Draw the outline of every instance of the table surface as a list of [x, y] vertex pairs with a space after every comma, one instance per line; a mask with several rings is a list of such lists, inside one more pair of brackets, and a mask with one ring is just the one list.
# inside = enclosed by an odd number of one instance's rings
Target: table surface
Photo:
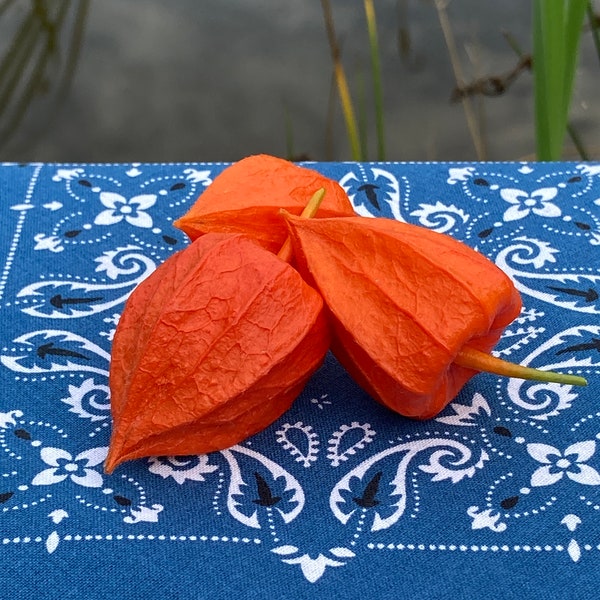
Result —
[[289, 411], [262, 433], [227, 450], [202, 456], [145, 458], [122, 465], [109, 477], [101, 470], [111, 427], [107, 381], [112, 336], [126, 297], [149, 272], [188, 242], [173, 225], [226, 164], [6, 164], [0, 165], [0, 525], [3, 598], [528, 598], [597, 598], [596, 581], [600, 560], [600, 320], [600, 166], [590, 163], [317, 163], [306, 165], [340, 181], [360, 214], [395, 218], [452, 235], [487, 255], [513, 279], [524, 300], [523, 314], [507, 329], [496, 350], [511, 361], [582, 374], [590, 380], [587, 388], [512, 380], [481, 374], [471, 380], [452, 404], [434, 420], [416, 423], [391, 413], [364, 394], [330, 355]]

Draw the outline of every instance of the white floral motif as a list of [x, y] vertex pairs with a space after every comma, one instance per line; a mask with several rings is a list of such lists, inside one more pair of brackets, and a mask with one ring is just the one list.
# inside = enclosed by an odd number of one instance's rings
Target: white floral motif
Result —
[[504, 532], [507, 528], [507, 524], [502, 522], [498, 523], [498, 521], [501, 515], [497, 512], [490, 509], [480, 510], [478, 506], [472, 506], [467, 509], [467, 513], [473, 520], [471, 527], [474, 530], [488, 528], [492, 531], [497, 532]]
[[[96, 384], [93, 378], [88, 378], [82, 382], [81, 386], [69, 385], [68, 387], [69, 397], [60, 400], [71, 407], [69, 411], [74, 413], [83, 418], [89, 418], [92, 422], [106, 419], [109, 415], [110, 406], [109, 397], [110, 392], [108, 386]], [[95, 414], [89, 411], [91, 410], [97, 411]]]
[[151, 228], [153, 224], [151, 216], [145, 211], [156, 203], [156, 195], [147, 194], [133, 197], [128, 200], [121, 195], [113, 192], [101, 192], [99, 197], [101, 202], [106, 208], [96, 216], [94, 223], [100, 225], [110, 225], [118, 223], [124, 220], [131, 225], [142, 228]]
[[180, 457], [149, 457], [150, 464], [149, 471], [164, 478], [172, 477], [179, 485], [183, 484], [186, 480], [199, 481], [205, 481], [204, 475], [214, 472], [219, 468], [215, 465], [209, 464], [208, 456], [204, 455]]
[[62, 180], [69, 181], [81, 176], [84, 172], [84, 169], [78, 168], [71, 169], [59, 168], [56, 173], [52, 178], [53, 181], [58, 182]]
[[531, 487], [537, 487], [551, 485], [562, 479], [564, 475], [575, 482], [586, 485], [600, 485], [600, 475], [597, 470], [585, 463], [593, 456], [596, 446], [594, 441], [590, 440], [573, 444], [566, 448], [564, 453], [550, 445], [539, 443], [532, 443], [527, 445], [528, 454], [543, 465], [535, 470], [531, 477]]
[[504, 214], [504, 219], [506, 222], [518, 220], [528, 216], [530, 212], [542, 217], [558, 217], [562, 214], [560, 209], [555, 203], [549, 202], [557, 196], [558, 189], [554, 187], [548, 188], [541, 188], [530, 193], [517, 189], [510, 188], [502, 189], [500, 192], [502, 199], [511, 204]]
[[116, 332], [116, 327], [120, 319], [120, 313], [114, 313], [111, 317], [104, 318], [103, 322], [114, 326], [107, 331], [103, 331], [99, 332], [99, 335], [106, 337], [108, 341], [112, 341]]
[[144, 255], [139, 247], [130, 245], [119, 247], [114, 250], [104, 252], [101, 256], [94, 259], [98, 264], [95, 269], [97, 273], [105, 273], [110, 279], [115, 280], [120, 277], [132, 275], [139, 275], [142, 279], [148, 276], [156, 267], [155, 263], [148, 257]]
[[61, 245], [61, 240], [57, 236], [53, 235], [47, 235], [43, 233], [39, 233], [34, 236], [34, 240], [36, 243], [33, 250], [48, 250], [52, 252], [56, 253], [60, 252], [64, 250], [64, 246]]
[[[342, 560], [331, 559], [320, 553], [317, 557], [313, 558], [308, 554], [282, 559], [282, 562], [292, 565], [299, 565], [305, 578], [311, 583], [315, 583], [322, 576], [325, 571], [326, 567], [339, 567], [347, 564]], [[330, 553], [339, 558], [347, 560], [354, 557], [355, 553], [344, 547], [330, 548]], [[274, 553], [282, 556], [291, 555], [299, 552], [298, 547], [291, 545], [285, 545], [270, 550]]]
[[159, 504], [154, 504], [150, 507], [146, 506], [141, 506], [137, 509], [131, 509], [131, 516], [127, 516], [123, 519], [125, 523], [132, 524], [143, 522], [149, 522], [153, 523], [158, 522], [159, 517], [158, 516], [164, 509], [163, 505]]
[[47, 516], [52, 520], [52, 522], [56, 524], [60, 523], [64, 519], [69, 517], [69, 514], [63, 509], [57, 509], [53, 511]]
[[444, 233], [450, 231], [460, 220], [463, 224], [468, 221], [469, 215], [464, 211], [454, 205], [445, 205], [438, 200], [435, 205], [423, 203], [419, 205], [419, 209], [412, 211], [411, 216], [419, 217], [419, 223], [440, 233]]
[[73, 458], [71, 454], [60, 448], [46, 447], [41, 449], [41, 457], [44, 462], [51, 467], [42, 471], [36, 475], [32, 481], [32, 485], [49, 485], [61, 482], [68, 478], [78, 485], [97, 488], [103, 486], [103, 478], [97, 471], [91, 468], [103, 462], [107, 454], [108, 447], [98, 447], [82, 452]]
[[375, 508], [370, 529], [374, 532], [391, 527], [403, 516], [407, 506], [407, 475], [412, 461], [420, 454], [425, 452], [429, 454], [429, 463], [417, 466], [422, 471], [432, 475], [431, 481], [435, 482], [447, 480], [455, 484], [467, 477], [472, 478], [477, 470], [483, 468], [484, 464], [491, 457], [483, 450], [473, 450], [471, 446], [452, 439], [431, 437], [398, 444], [374, 454], [349, 471], [337, 483], [330, 494], [329, 505], [334, 516], [346, 525], [356, 510], [356, 504], [348, 501], [348, 497], [357, 487], [367, 485], [367, 472], [383, 460], [397, 456], [399, 460], [394, 477], [389, 483], [387, 494], [392, 512], [380, 512], [379, 508]]
[[212, 183], [212, 179], [210, 178], [211, 170], [200, 170], [189, 168], [183, 171], [186, 176], [188, 180], [194, 183], [201, 183], [206, 186]]
[[472, 175], [475, 171], [475, 167], [465, 167], [463, 168], [450, 168], [448, 172], [449, 176], [446, 182], [450, 185], [454, 185], [459, 182], [463, 182], [468, 180]]
[[481, 416], [481, 413], [491, 416], [491, 410], [487, 401], [481, 394], [477, 393], [473, 396], [471, 405], [467, 405], [456, 402], [454, 402], [448, 407], [453, 409], [454, 414], [436, 418], [436, 421], [450, 425], [463, 426], [475, 426], [477, 417]]
[[0, 413], [0, 429], [5, 429], [12, 425], [16, 425], [15, 417], [19, 418], [23, 416], [23, 412], [20, 410], [11, 410], [5, 413]]

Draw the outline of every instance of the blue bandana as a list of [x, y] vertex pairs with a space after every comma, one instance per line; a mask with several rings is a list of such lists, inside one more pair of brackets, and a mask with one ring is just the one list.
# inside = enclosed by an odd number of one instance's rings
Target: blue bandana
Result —
[[1, 165], [0, 170], [0, 447], [0, 542], [3, 546], [2, 598], [292, 598], [596, 598], [600, 560], [600, 166], [589, 163], [431, 163], [319, 163], [306, 165], [340, 182], [360, 215], [398, 219], [451, 235], [485, 254], [510, 276], [523, 297], [523, 312], [507, 329], [495, 351], [502, 357], [529, 366], [581, 374], [590, 380], [587, 389], [478, 374], [437, 418], [423, 423], [404, 419], [371, 400], [330, 355], [289, 411], [265, 431], [229, 449], [207, 455], [142, 459], [123, 464], [109, 477], [103, 471], [111, 425], [107, 377], [113, 335], [127, 296], [155, 267], [189, 242], [173, 225], [227, 164], [199, 164]]

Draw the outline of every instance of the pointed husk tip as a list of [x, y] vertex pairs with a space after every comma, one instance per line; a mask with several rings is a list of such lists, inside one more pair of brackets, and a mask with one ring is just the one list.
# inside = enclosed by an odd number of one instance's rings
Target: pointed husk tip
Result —
[[104, 472], [109, 475], [113, 473], [116, 467], [124, 461], [120, 455], [120, 451], [122, 448], [123, 443], [116, 444], [111, 440], [109, 447], [108, 453], [103, 465]]

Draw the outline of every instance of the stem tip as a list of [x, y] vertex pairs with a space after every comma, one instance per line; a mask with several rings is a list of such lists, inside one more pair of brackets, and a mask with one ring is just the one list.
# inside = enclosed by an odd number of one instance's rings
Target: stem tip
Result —
[[531, 368], [509, 362], [473, 348], [469, 347], [465, 347], [459, 353], [454, 361], [457, 365], [478, 371], [482, 371], [504, 376], [517, 378], [521, 379], [543, 381], [576, 386], [586, 386], [588, 381], [584, 378], [579, 376]]

